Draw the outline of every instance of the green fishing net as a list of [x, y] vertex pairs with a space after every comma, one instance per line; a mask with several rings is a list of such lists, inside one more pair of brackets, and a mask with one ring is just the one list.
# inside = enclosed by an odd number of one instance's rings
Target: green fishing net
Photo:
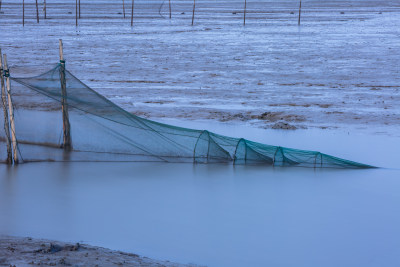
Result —
[[[18, 153], [22, 162], [48, 161], [128, 161], [132, 162], [145, 161], [173, 162], [216, 163], [242, 164], [274, 166], [288, 166], [348, 168], [370, 168], [371, 166], [330, 156], [319, 152], [293, 149], [257, 143], [244, 139], [234, 138], [217, 134], [207, 131], [189, 129], [160, 123], [136, 116], [124, 110], [90, 88], [59, 64], [49, 71], [38, 76], [27, 78], [17, 78], [11, 77], [12, 85], [11, 94], [14, 106], [15, 132], [18, 143]], [[64, 149], [64, 138], [62, 102], [69, 117], [71, 144], [71, 149]], [[0, 155], [5, 162], [6, 148], [4, 141], [7, 137], [4, 131], [1, 131]], [[60, 73], [65, 73], [66, 96], [61, 91]], [[4, 124], [4, 116], [0, 116], [1, 123]]]

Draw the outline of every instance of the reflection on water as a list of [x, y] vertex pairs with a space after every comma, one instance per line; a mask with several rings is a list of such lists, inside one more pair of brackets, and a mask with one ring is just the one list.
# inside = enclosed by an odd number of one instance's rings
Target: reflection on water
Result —
[[387, 169], [365, 170], [319, 170], [296, 168], [266, 168], [246, 166], [139, 163], [37, 163], [21, 165], [16, 168], [0, 165], [0, 234], [85, 242], [120, 250], [130, 251], [158, 259], [165, 259], [185, 263], [190, 262], [215, 266], [261, 266], [267, 263], [272, 266], [391, 266], [400, 260], [400, 216], [398, 212], [400, 200], [400, 171]]

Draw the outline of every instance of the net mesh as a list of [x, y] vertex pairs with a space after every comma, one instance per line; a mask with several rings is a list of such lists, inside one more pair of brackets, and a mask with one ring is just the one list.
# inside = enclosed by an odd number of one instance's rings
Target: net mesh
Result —
[[[229, 137], [205, 131], [184, 128], [160, 123], [136, 116], [124, 110], [87, 86], [62, 66], [58, 64], [49, 71], [38, 76], [27, 78], [11, 78], [12, 84], [12, 90], [11, 94], [14, 107], [15, 132], [18, 143], [18, 153], [22, 162], [47, 161], [149, 161], [172, 162], [223, 163], [286, 166], [353, 168], [368, 168], [372, 166], [341, 159], [318, 152], [293, 149], [263, 144], [243, 139]], [[62, 149], [65, 141], [63, 122], [63, 102], [64, 109], [68, 114], [70, 125], [71, 149]], [[6, 155], [4, 151], [6, 146], [2, 142], [0, 151], [0, 155], [5, 161]], [[3, 142], [7, 139], [5, 131], [1, 131], [0, 141]], [[62, 81], [65, 74], [66, 93], [62, 93]], [[4, 125], [4, 116], [0, 116], [2, 123]]]

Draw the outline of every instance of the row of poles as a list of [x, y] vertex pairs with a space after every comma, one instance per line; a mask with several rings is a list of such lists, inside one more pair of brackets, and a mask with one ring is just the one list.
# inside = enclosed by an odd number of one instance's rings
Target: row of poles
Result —
[[[76, 26], [78, 26], [78, 21], [81, 17], [81, 0], [75, 0], [76, 7], [75, 18]], [[244, 6], [243, 25], [247, 24], [246, 23], [247, 4], [247, 0], [244, 0]], [[192, 27], [194, 24], [195, 13], [196, 5], [196, 0], [193, 0], [192, 20], [191, 23]], [[132, 0], [131, 3], [131, 26], [133, 26], [134, 3], [134, 0]], [[36, 8], [36, 15], [37, 23], [39, 23], [39, 11], [38, 0], [35, 0]], [[44, 19], [47, 19], [47, 11], [46, 0], [42, 0], [44, 1], [43, 3]], [[301, 21], [301, 0], [299, 0], [299, 8], [298, 21], [298, 25], [300, 25]], [[23, 0], [23, 14], [22, 19], [23, 27], [25, 24], [25, 0]], [[172, 11], [171, 0], [168, 0], [169, 8], [169, 17], [171, 20], [172, 16]], [[125, 0], [122, 0], [123, 16], [125, 19], [126, 17], [125, 4]], [[0, 12], [1, 10], [1, 0], [0, 1]]]
[[[14, 106], [12, 100], [10, 72], [7, 61], [7, 54], [2, 55], [1, 47], [0, 49], [0, 72], [1, 94], [1, 99], [3, 108], [4, 120], [4, 126], [7, 150], [7, 157], [6, 164], [17, 164], [20, 162], [19, 157], [19, 153], [14, 116]], [[60, 66], [59, 71], [61, 94], [61, 106], [63, 122], [63, 142], [60, 148], [64, 149], [66, 151], [72, 151], [72, 146], [71, 129], [69, 117], [67, 98], [65, 66], [65, 60], [63, 54], [63, 44], [60, 38], [59, 43]]]

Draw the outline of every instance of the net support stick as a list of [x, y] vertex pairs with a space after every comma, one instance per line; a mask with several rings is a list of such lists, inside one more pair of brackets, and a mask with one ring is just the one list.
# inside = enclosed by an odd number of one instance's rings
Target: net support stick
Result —
[[246, 18], [247, 4], [247, 0], [245, 0], [244, 3], [244, 15], [243, 19], [244, 17], [243, 24], [244, 26], [246, 23]]
[[63, 44], [61, 38], [59, 41], [60, 64], [60, 75], [61, 91], [62, 97], [61, 102], [62, 106], [63, 128], [63, 142], [62, 147], [66, 150], [71, 150], [72, 146], [70, 130], [70, 125], [68, 109], [67, 98], [66, 82], [65, 71], [65, 61], [63, 55]]
[[9, 112], [11, 136], [13, 155], [14, 164], [19, 164], [18, 155], [17, 140], [16, 135], [14, 117], [14, 113], [11, 95], [11, 85], [9, 76], [9, 72], [7, 60], [7, 56], [8, 55], [4, 54], [4, 69], [6, 80], [7, 89], [8, 103]]
[[172, 16], [171, 1], [172, 0], [169, 0], [169, 16], [170, 20]]
[[79, 0], [79, 5], [78, 3], [79, 7], [79, 19], [81, 19], [81, 0]]
[[39, 23], [39, 14], [38, 1], [36, 0], [36, 13], [37, 23]]
[[193, 27], [194, 23], [195, 9], [195, 0], [193, 1], [193, 5], [192, 20], [192, 24], [191, 24]]
[[134, 5], [134, 0], [132, 0], [131, 11], [131, 26], [133, 26], [133, 19]]
[[76, 0], [76, 26], [78, 26], [78, 0]]
[[23, 15], [22, 13], [22, 19], [23, 25], [24, 27], [25, 15], [25, 1], [23, 0], [23, 6], [22, 4], [23, 8], [22, 6], [23, 12], [22, 11]]
[[299, 7], [299, 13], [298, 20], [298, 24], [300, 27], [301, 19], [301, 0], [300, 0]]
[[123, 15], [124, 19], [126, 16], [125, 11], [125, 7], [124, 0], [122, 0], [123, 10]]
[[0, 74], [1, 92], [1, 96], [3, 108], [4, 120], [4, 127], [6, 140], [7, 150], [7, 158], [6, 162], [9, 164], [12, 164], [12, 152], [10, 136], [9, 121], [8, 113], [7, 108], [7, 94], [5, 86], [4, 76], [2, 58], [1, 48], [0, 50]]
[[43, 7], [44, 15], [44, 19], [47, 19], [47, 11], [46, 0], [44, 0]]

